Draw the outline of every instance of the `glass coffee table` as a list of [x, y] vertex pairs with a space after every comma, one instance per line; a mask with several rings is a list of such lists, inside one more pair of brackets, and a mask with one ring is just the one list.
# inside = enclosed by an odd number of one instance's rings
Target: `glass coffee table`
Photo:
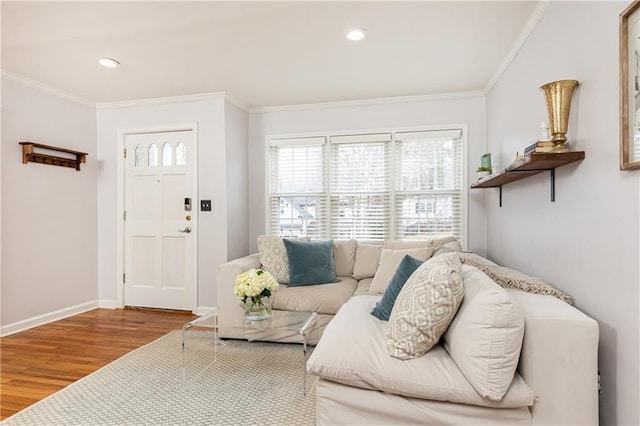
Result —
[[[273, 310], [270, 318], [265, 320], [257, 320], [253, 321], [245, 320], [243, 326], [231, 327], [234, 329], [240, 330], [243, 338], [249, 341], [268, 341], [267, 335], [275, 331], [290, 332], [297, 335], [301, 344], [303, 353], [303, 361], [302, 366], [304, 378], [303, 383], [304, 390], [303, 390], [305, 397], [307, 388], [306, 383], [306, 365], [308, 348], [307, 347], [308, 339], [317, 327], [318, 321], [318, 315], [314, 312], [304, 312], [282, 311]], [[213, 330], [214, 334], [214, 359], [217, 359], [219, 323], [217, 310], [196, 319], [184, 325], [182, 329], [182, 351], [184, 355], [187, 331], [192, 328], [205, 328]]]

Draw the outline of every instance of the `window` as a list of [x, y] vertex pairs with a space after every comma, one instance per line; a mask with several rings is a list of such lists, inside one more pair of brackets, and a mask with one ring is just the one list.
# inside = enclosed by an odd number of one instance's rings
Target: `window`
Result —
[[176, 151], [176, 165], [180, 166], [182, 165], [186, 165], [186, 146], [181, 142], [177, 144]]
[[149, 166], [158, 166], [158, 150], [157, 145], [153, 144], [149, 147], [148, 151], [149, 157]]
[[462, 238], [462, 158], [461, 131], [408, 132], [396, 134], [395, 149], [396, 178], [395, 203], [395, 238], [402, 239], [433, 237], [452, 235]]
[[323, 136], [291, 139], [273, 139], [269, 140], [268, 232], [285, 238], [307, 236], [312, 238], [355, 239], [372, 242], [387, 239], [433, 238], [451, 234], [464, 241], [463, 198], [462, 130], [448, 130]]
[[170, 144], [169, 143], [165, 143], [162, 150], [162, 165], [165, 166], [171, 166], [172, 164], [172, 148]]
[[289, 238], [304, 236], [309, 236], [313, 238], [323, 238], [327, 232], [323, 209], [326, 196], [325, 170], [326, 164], [325, 160], [326, 138], [311, 138], [276, 140], [271, 140], [269, 160], [270, 176], [268, 203], [271, 221], [270, 228], [271, 234]]
[[390, 175], [390, 152], [391, 134], [375, 134], [373, 135], [341, 136], [331, 137], [330, 222], [330, 237], [334, 239], [355, 239], [369, 241], [382, 240], [390, 236]]
[[145, 151], [143, 147], [139, 145], [137, 145], [135, 149], [135, 158], [134, 165], [135, 167], [144, 166], [146, 165]]

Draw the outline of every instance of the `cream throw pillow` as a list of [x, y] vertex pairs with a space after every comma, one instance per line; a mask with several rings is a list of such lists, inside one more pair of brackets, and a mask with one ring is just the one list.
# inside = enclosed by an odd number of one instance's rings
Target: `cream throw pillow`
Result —
[[417, 358], [423, 355], [437, 343], [453, 319], [459, 307], [464, 295], [461, 277], [461, 263], [457, 253], [446, 253], [428, 260], [412, 274], [398, 296], [391, 313], [388, 324], [387, 337], [387, 348], [391, 356], [404, 360]]
[[405, 255], [409, 255], [417, 259], [424, 261], [431, 257], [433, 250], [432, 248], [417, 248], [413, 249], [405, 249], [401, 250], [383, 249], [378, 267], [370, 287], [370, 293], [378, 293], [383, 294], [387, 288], [397, 269]]
[[357, 247], [357, 242], [354, 238], [350, 240], [334, 240], [333, 246], [334, 254], [334, 262], [336, 275], [339, 277], [352, 277], [355, 260]]
[[501, 401], [512, 383], [519, 360], [524, 333], [525, 321], [523, 311], [511, 297], [508, 292], [475, 267], [466, 264], [461, 267], [465, 294], [464, 299], [455, 317], [443, 337], [445, 347], [466, 378], [481, 396], [490, 400]]
[[352, 278], [359, 280], [372, 277], [375, 275], [382, 251], [382, 245], [358, 244], [356, 251]]
[[[263, 269], [273, 275], [279, 284], [285, 284], [289, 282], [289, 264], [286, 250], [283, 239], [279, 237], [261, 235], [257, 237], [257, 243], [259, 254], [259, 258]], [[309, 241], [308, 236], [297, 239], [303, 241]]]

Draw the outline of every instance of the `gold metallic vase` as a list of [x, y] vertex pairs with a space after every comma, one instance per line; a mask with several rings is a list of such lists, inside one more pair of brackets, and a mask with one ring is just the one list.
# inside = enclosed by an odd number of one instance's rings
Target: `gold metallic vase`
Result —
[[552, 152], [565, 152], [569, 151], [565, 144], [567, 140], [566, 134], [568, 129], [568, 124], [571, 101], [574, 89], [580, 83], [576, 80], [562, 80], [548, 83], [539, 88], [544, 91], [549, 116], [551, 136], [555, 146]]

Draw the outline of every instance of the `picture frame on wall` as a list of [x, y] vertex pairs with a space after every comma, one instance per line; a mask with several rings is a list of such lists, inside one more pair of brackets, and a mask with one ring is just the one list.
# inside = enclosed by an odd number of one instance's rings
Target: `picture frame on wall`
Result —
[[620, 15], [620, 170], [640, 169], [640, 32], [640, 0], [634, 0]]

